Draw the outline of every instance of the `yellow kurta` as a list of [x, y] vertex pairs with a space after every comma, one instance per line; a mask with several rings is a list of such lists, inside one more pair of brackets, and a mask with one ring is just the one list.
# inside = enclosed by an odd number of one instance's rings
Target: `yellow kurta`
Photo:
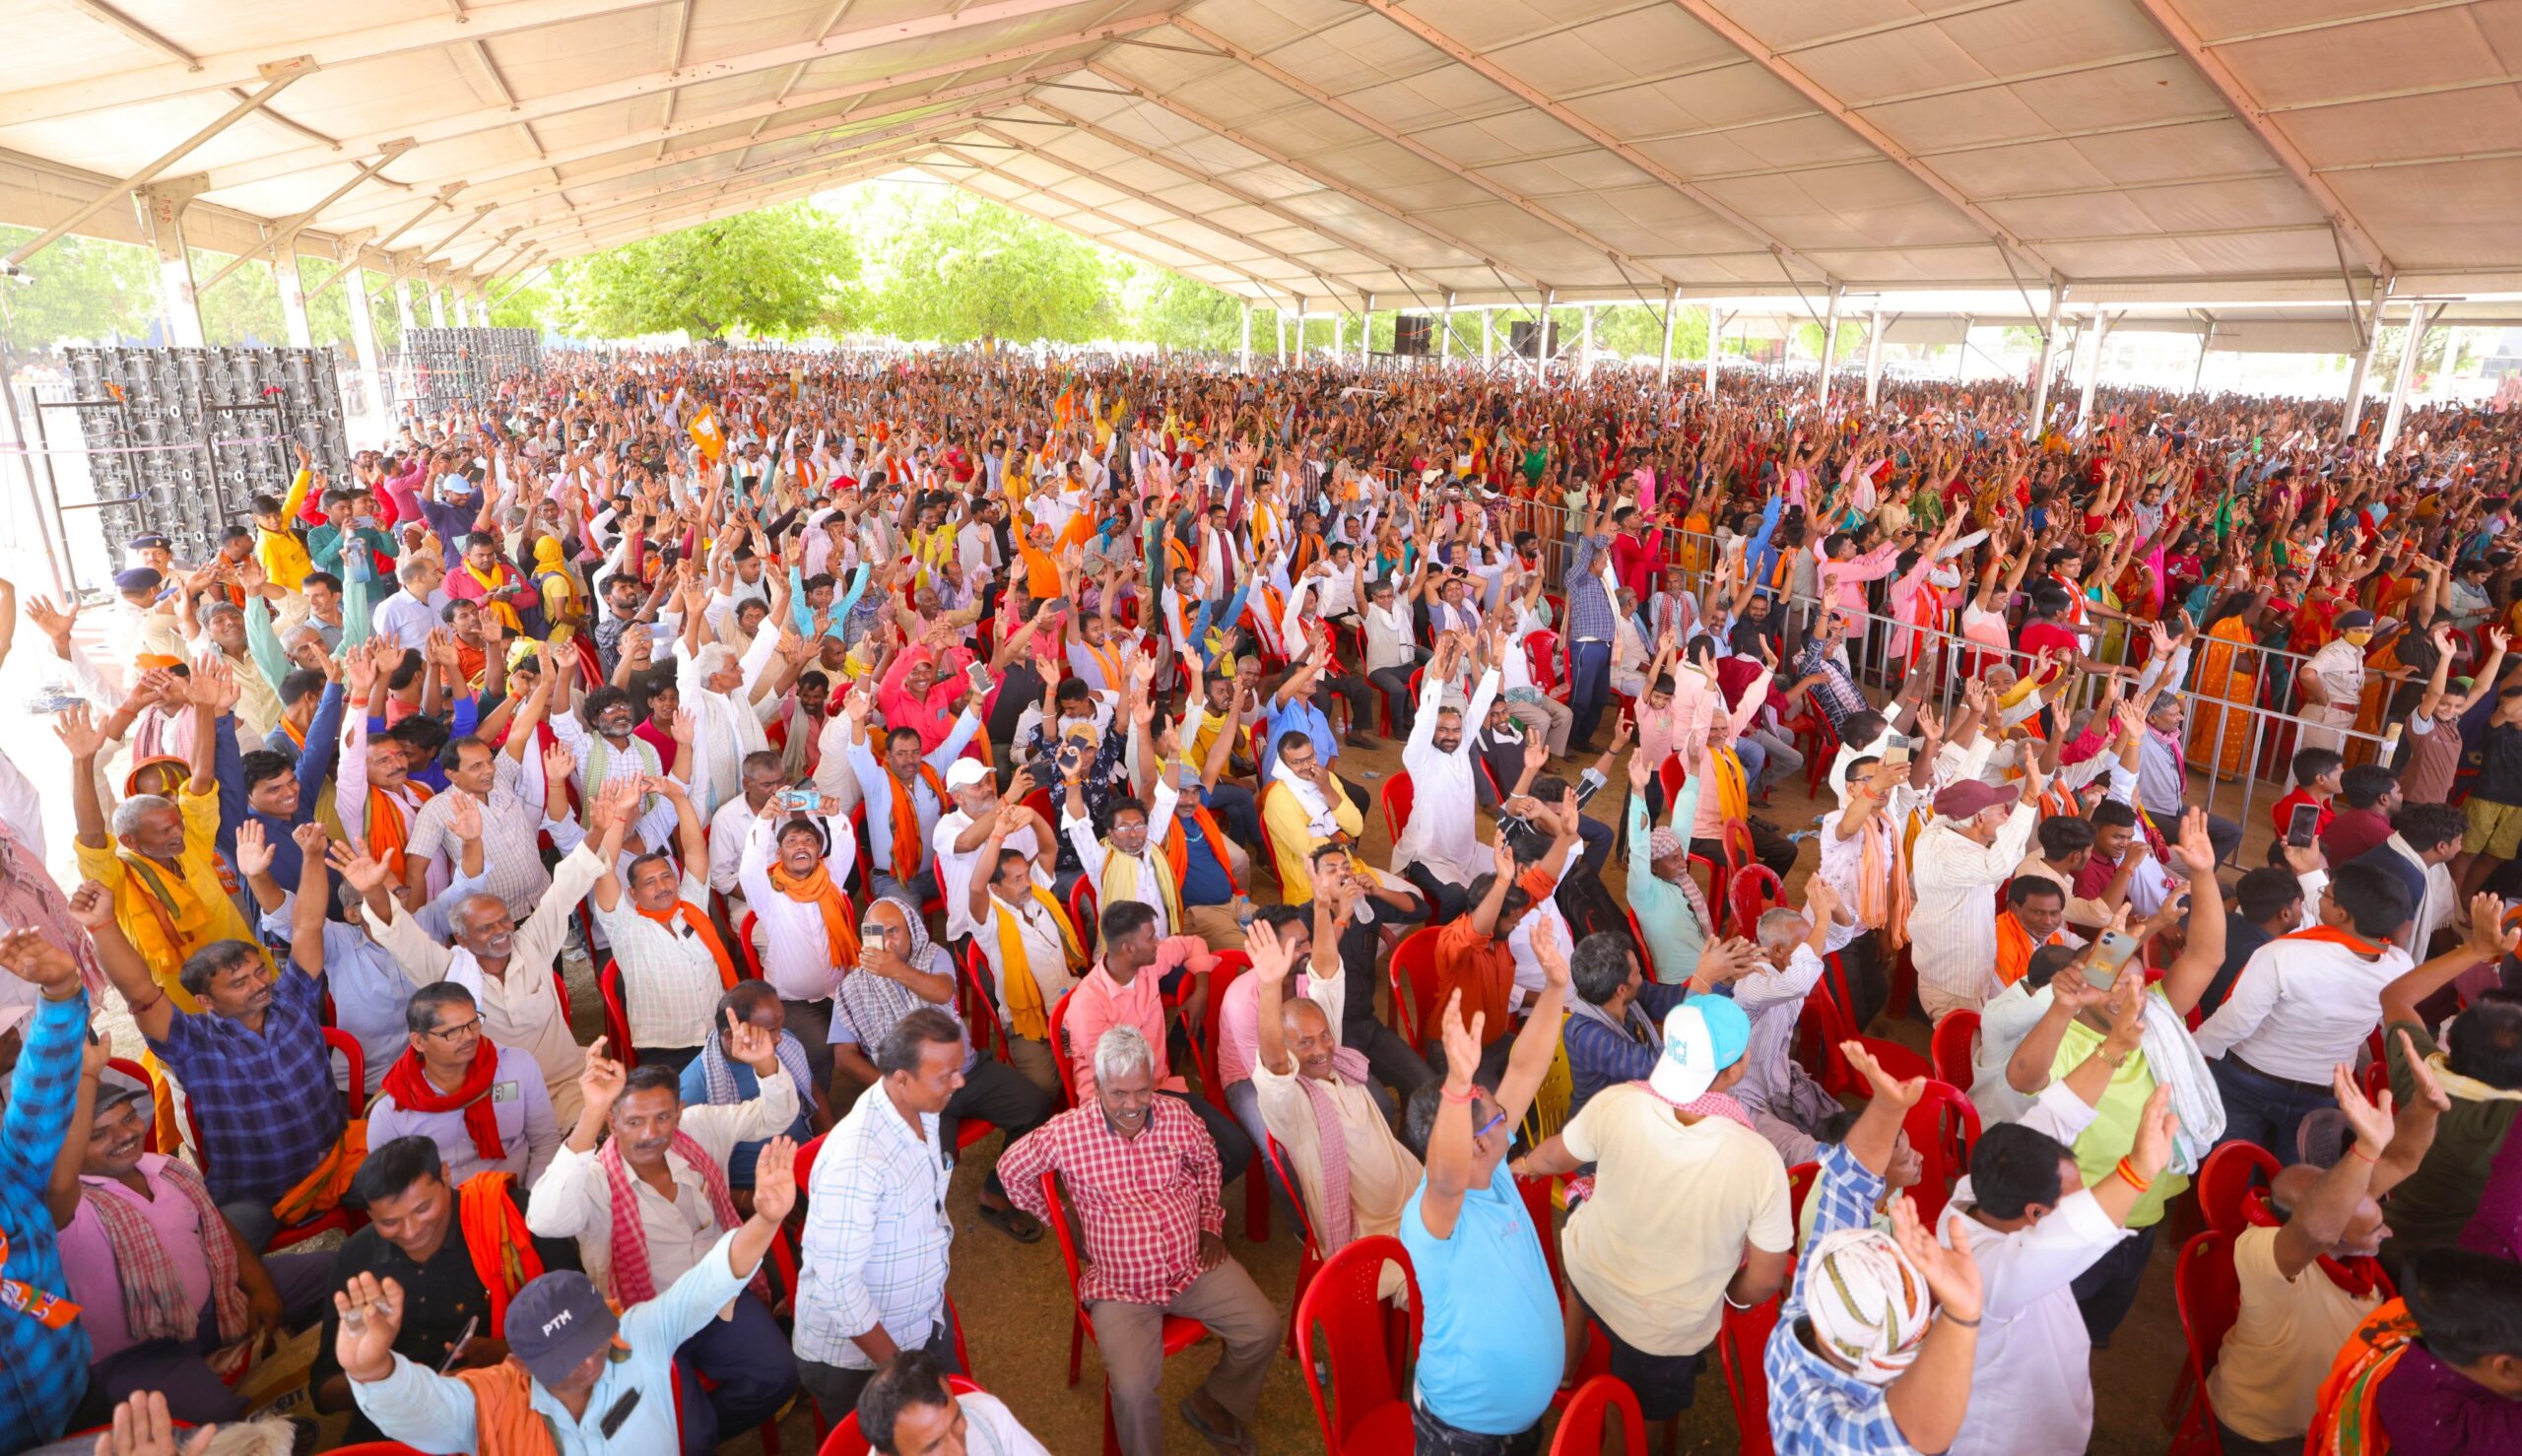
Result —
[[218, 792], [196, 793], [186, 787], [177, 796], [185, 820], [185, 846], [174, 874], [153, 861], [137, 861], [112, 846], [75, 845], [80, 875], [102, 885], [114, 897], [118, 925], [149, 964], [152, 974], [181, 1011], [198, 1012], [200, 1004], [179, 985], [180, 966], [189, 956], [222, 940], [238, 940], [261, 950], [260, 942], [224, 884], [215, 842], [219, 822]]

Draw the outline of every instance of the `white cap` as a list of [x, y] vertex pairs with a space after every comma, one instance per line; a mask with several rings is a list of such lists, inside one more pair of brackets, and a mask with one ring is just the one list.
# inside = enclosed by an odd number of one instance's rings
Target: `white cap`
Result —
[[973, 759], [964, 758], [954, 761], [943, 778], [949, 791], [962, 789], [978, 784], [991, 775], [989, 765]]

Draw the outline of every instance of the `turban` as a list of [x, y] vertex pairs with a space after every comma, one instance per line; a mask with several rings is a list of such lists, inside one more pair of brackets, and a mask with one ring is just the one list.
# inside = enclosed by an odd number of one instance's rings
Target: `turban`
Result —
[[1836, 1229], [1814, 1246], [1803, 1284], [1813, 1334], [1868, 1384], [1885, 1385], [1897, 1377], [1914, 1360], [1928, 1328], [1933, 1306], [1925, 1282], [1889, 1233], [1869, 1227]]

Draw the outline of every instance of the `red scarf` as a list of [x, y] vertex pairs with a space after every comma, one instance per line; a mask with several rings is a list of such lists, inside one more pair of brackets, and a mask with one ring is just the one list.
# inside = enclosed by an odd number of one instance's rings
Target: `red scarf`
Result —
[[[609, 1138], [596, 1159], [606, 1179], [611, 1203], [609, 1238], [610, 1275], [613, 1298], [625, 1309], [654, 1298], [657, 1293], [646, 1248], [646, 1235], [638, 1212], [636, 1187], [623, 1158], [619, 1138]], [[742, 1221], [736, 1214], [724, 1169], [691, 1135], [678, 1131], [670, 1144], [668, 1158], [679, 1157], [700, 1174], [713, 1216], [721, 1231], [735, 1228]], [[766, 1303], [771, 1302], [765, 1276], [759, 1268], [748, 1287]]]
[[463, 1083], [452, 1093], [442, 1093], [428, 1079], [418, 1051], [408, 1049], [391, 1065], [381, 1084], [382, 1092], [393, 1097], [397, 1104], [415, 1112], [439, 1113], [460, 1110], [478, 1156], [489, 1162], [503, 1159], [505, 1156], [491, 1095], [497, 1075], [499, 1050], [486, 1035], [479, 1038]]
[[[2317, 1258], [2318, 1267], [2343, 1293], [2359, 1300], [2368, 1299], [2393, 1288], [2376, 1257], [2365, 1255], [2341, 1257], [2325, 1254]], [[2247, 1221], [2254, 1227], [2279, 1227], [2286, 1222], [2269, 1206], [2266, 1188], [2252, 1188], [2244, 1197], [2242, 1210]]]

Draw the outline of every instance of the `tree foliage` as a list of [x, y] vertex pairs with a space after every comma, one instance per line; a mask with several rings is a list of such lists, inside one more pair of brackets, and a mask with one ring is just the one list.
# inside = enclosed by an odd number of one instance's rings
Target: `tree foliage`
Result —
[[[55, 241], [25, 264], [31, 284], [0, 280], [0, 333], [15, 350], [42, 349], [64, 339], [106, 340], [117, 334], [134, 339], [147, 334], [156, 320], [156, 264], [149, 251], [136, 245], [73, 235]], [[0, 227], [0, 253], [11, 251], [36, 234], [31, 228]]]
[[987, 338], [1021, 341], [1084, 342], [1112, 335], [1122, 320], [1116, 286], [1121, 280], [1104, 253], [1059, 229], [969, 194], [932, 192], [899, 211], [899, 220], [880, 241], [891, 268], [874, 302], [877, 325], [900, 337], [960, 344]]
[[860, 275], [859, 255], [849, 232], [810, 204], [796, 203], [725, 219], [607, 250], [555, 270], [564, 301], [563, 322], [572, 332], [593, 338], [626, 338], [680, 330], [697, 337], [717, 338], [738, 330], [755, 337], [793, 338], [838, 326], [844, 292]]

